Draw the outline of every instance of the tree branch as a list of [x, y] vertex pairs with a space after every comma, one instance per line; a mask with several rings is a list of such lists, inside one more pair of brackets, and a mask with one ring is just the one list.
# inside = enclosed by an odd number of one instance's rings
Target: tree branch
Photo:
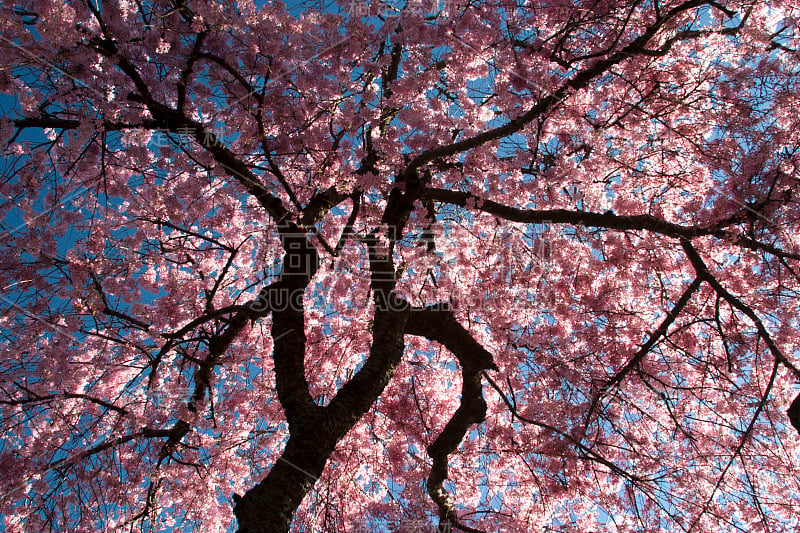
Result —
[[541, 116], [567, 97], [571, 92], [585, 88], [595, 78], [622, 61], [647, 52], [645, 46], [666, 24], [688, 10], [710, 4], [705, 0], [690, 0], [676, 6], [645, 29], [643, 33], [626, 46], [579, 72], [563, 85], [546, 96], [541, 98], [527, 111], [501, 126], [487, 130], [464, 140], [430, 149], [423, 152], [411, 161], [404, 173], [412, 173], [424, 165], [437, 159], [455, 155], [508, 136], [520, 131], [529, 123]]
[[459, 406], [435, 441], [429, 446], [427, 451], [433, 462], [427, 485], [427, 491], [439, 509], [439, 523], [440, 531], [450, 525], [465, 531], [477, 531], [460, 523], [452, 500], [443, 488], [443, 484], [448, 474], [448, 455], [454, 452], [472, 425], [485, 421], [487, 405], [482, 395], [481, 373], [487, 369], [497, 370], [492, 355], [475, 340], [466, 329], [457, 322], [452, 312], [445, 303], [429, 307], [413, 309], [406, 324], [405, 333], [424, 337], [441, 343], [457, 357], [462, 367], [462, 388]]
[[681, 244], [688, 258], [695, 270], [699, 278], [706, 282], [724, 299], [733, 307], [740, 310], [752, 321], [756, 328], [759, 336], [765, 343], [776, 361], [782, 364], [792, 372], [796, 377], [800, 379], [800, 370], [783, 353], [772, 338], [765, 326], [753, 309], [744, 303], [738, 298], [725, 289], [711, 273], [699, 254], [688, 240], [682, 239]]
[[710, 234], [712, 230], [699, 226], [683, 226], [662, 220], [651, 215], [617, 215], [611, 212], [601, 213], [560, 209], [539, 210], [510, 207], [491, 200], [483, 199], [471, 193], [437, 188], [426, 188], [423, 193], [424, 197], [438, 202], [465, 207], [470, 203], [476, 206], [475, 209], [513, 222], [532, 223], [552, 222], [620, 230], [646, 230], [674, 237], [684, 237], [689, 238], [701, 235]]
[[650, 351], [659, 339], [666, 336], [668, 329], [677, 318], [701, 284], [703, 282], [698, 276], [686, 289], [659, 326], [649, 337], [641, 347], [615, 375], [609, 380], [604, 383], [601, 388], [593, 398], [585, 420], [585, 426], [588, 426], [597, 405], [607, 391], [619, 383], [635, 368], [639, 365], [641, 361]]

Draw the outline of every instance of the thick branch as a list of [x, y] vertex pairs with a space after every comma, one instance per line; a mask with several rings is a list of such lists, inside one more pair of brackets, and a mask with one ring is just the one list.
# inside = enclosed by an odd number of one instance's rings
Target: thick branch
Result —
[[135, 439], [142, 438], [157, 438], [170, 437], [172, 430], [147, 428], [143, 428], [134, 433], [112, 439], [101, 443], [91, 448], [57, 461], [47, 467], [51, 469], [60, 468], [72, 464], [76, 464], [85, 459], [103, 451], [120, 445]]
[[787, 411], [787, 415], [793, 427], [800, 433], [800, 394], [798, 394], [793, 401]]
[[330, 187], [317, 193], [311, 197], [303, 211], [300, 221], [301, 225], [310, 226], [318, 221], [333, 207], [351, 197], [351, 194], [346, 194], [338, 192], [335, 186]]
[[403, 337], [405, 325], [409, 317], [411, 307], [408, 303], [395, 295], [395, 271], [391, 254], [381, 255], [376, 249], [377, 239], [373, 235], [367, 239], [367, 243], [371, 274], [371, 285], [375, 306], [373, 321], [373, 338], [369, 356], [362, 367], [338, 392], [329, 404], [327, 411], [336, 421], [338, 434], [345, 426], [350, 427], [365, 413], [387, 385], [401, 359], [404, 349]]
[[413, 308], [405, 328], [405, 334], [421, 336], [440, 343], [456, 356], [463, 367], [471, 369], [477, 368], [481, 370], [489, 369], [497, 370], [493, 357], [483, 346], [474, 339], [467, 329], [458, 322], [447, 304], [439, 304], [423, 308]]
[[472, 425], [483, 422], [485, 418], [487, 406], [482, 394], [481, 374], [486, 369], [498, 370], [490, 353], [477, 342], [464, 327], [458, 323], [447, 305], [437, 305], [421, 309], [413, 309], [406, 325], [406, 333], [425, 337], [441, 343], [457, 357], [462, 367], [462, 388], [460, 405], [437, 438], [427, 449], [433, 463], [427, 484], [427, 490], [439, 509], [439, 530], [444, 530], [451, 526], [465, 531], [477, 531], [460, 523], [452, 500], [443, 488], [443, 484], [448, 474], [448, 455], [454, 452]]
[[[270, 533], [288, 531], [294, 513], [321, 473], [336, 444], [374, 403], [389, 381], [401, 359], [403, 351], [403, 328], [409, 312], [405, 310], [376, 309], [373, 325], [373, 340], [367, 360], [357, 374], [343, 386], [326, 408], [318, 407], [300, 423], [290, 427], [290, 438], [283, 453], [264, 480], [250, 490], [242, 497], [236, 497], [234, 510], [239, 526], [239, 533]], [[279, 361], [276, 353], [276, 375]], [[280, 402], [286, 407], [283, 397]]]
[[650, 215], [617, 215], [611, 212], [601, 213], [560, 209], [541, 210], [516, 208], [481, 198], [470, 193], [436, 188], [425, 188], [424, 196], [435, 201], [465, 207], [470, 203], [476, 206], [476, 209], [513, 222], [528, 223], [564, 223], [582, 226], [622, 230], [645, 230], [674, 237], [691, 237], [712, 233], [709, 229], [702, 227], [689, 227], [665, 221]]
[[403, 336], [405, 324], [410, 312], [410, 306], [394, 294], [393, 266], [389, 255], [378, 258], [373, 242], [369, 243], [370, 262], [374, 277], [376, 268], [391, 273], [391, 277], [372, 284], [376, 305], [373, 323], [373, 338], [368, 357], [361, 368], [338, 392], [325, 408], [316, 406], [309, 395], [303, 364], [305, 336], [303, 332], [302, 291], [313, 273], [287, 272], [293, 250], [301, 260], [306, 246], [313, 248], [305, 239], [298, 241], [287, 228], [281, 234], [286, 252], [281, 283], [290, 289], [290, 296], [301, 300], [285, 310], [273, 309], [274, 356], [278, 394], [290, 424], [290, 437], [284, 452], [265, 478], [242, 497], [236, 496], [234, 510], [239, 526], [239, 533], [255, 533], [288, 531], [295, 511], [321, 474], [329, 457], [336, 445], [374, 403], [387, 385], [402, 357], [404, 349]]
[[[66, 130], [76, 129], [81, 125], [81, 121], [73, 119], [67, 119], [48, 116], [32, 117], [12, 120], [15, 127], [20, 129], [33, 128], [48, 128]], [[157, 125], [152, 121], [144, 121], [140, 123], [134, 124], [106, 121], [101, 121], [100, 126], [106, 131], [115, 131], [128, 129], [147, 128], [153, 128]]]
[[[272, 331], [277, 393], [286, 414], [291, 431], [295, 426], [316, 423], [319, 408], [313, 404], [304, 370], [305, 343], [303, 301], [304, 290], [317, 268], [318, 260], [316, 251], [301, 231], [294, 225], [284, 222], [278, 227], [285, 252], [280, 280], [263, 289], [256, 301], [244, 306], [239, 306], [223, 332], [210, 338], [208, 354], [197, 366], [194, 376], [195, 388], [187, 404], [190, 412], [197, 412], [206, 397], [206, 391], [210, 390], [214, 369], [230, 345], [250, 321], [273, 312]], [[168, 444], [174, 448], [191, 429], [190, 425], [180, 419], [175, 425]], [[186, 334], [194, 327], [223, 313], [218, 312], [208, 314], [182, 328], [180, 333]], [[169, 340], [156, 359], [174, 344], [174, 335]], [[170, 452], [165, 445], [162, 454]], [[233, 311], [233, 307], [222, 311]]]

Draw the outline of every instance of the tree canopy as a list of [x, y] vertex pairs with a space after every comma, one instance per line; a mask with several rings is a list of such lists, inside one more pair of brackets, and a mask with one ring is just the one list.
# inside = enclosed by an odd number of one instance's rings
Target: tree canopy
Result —
[[800, 523], [800, 398], [793, 404], [800, 375], [800, 156], [800, 10], [792, 0], [533, 0], [349, 1], [300, 5], [223, 0], [18, 0], [0, 5], [0, 141], [2, 145], [0, 275], [0, 514], [8, 531], [554, 531], [795, 531]]

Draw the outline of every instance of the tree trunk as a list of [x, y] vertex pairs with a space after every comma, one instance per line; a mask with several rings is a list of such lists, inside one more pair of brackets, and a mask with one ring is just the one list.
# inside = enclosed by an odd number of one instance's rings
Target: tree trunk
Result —
[[239, 526], [238, 533], [281, 533], [289, 531], [293, 515], [305, 496], [312, 488], [323, 470], [327, 460], [336, 445], [324, 441], [330, 441], [330, 437], [316, 438], [313, 434], [290, 438], [282, 455], [276, 462], [265, 479], [248, 491], [242, 498], [238, 498], [234, 510]]

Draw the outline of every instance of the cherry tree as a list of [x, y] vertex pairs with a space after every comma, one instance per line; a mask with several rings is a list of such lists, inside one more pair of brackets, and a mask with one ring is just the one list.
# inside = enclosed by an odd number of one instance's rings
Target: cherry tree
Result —
[[786, 0], [517, 0], [363, 1], [293, 6], [224, 0], [20, 0], [0, 6], [2, 197], [0, 391], [0, 511], [7, 531], [616, 531], [795, 531], [800, 522], [800, 401], [797, 396], [800, 326], [800, 137], [800, 8]]

